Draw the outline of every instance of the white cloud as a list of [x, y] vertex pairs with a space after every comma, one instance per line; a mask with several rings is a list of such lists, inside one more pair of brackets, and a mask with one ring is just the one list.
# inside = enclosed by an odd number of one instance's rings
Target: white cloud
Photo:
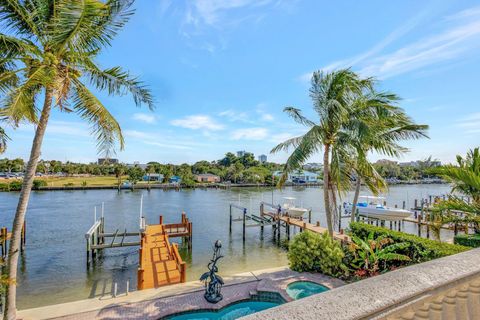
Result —
[[196, 130], [199, 129], [211, 130], [214, 131], [221, 130], [225, 127], [218, 123], [213, 119], [209, 116], [205, 115], [191, 115], [180, 119], [172, 120], [170, 123], [175, 126]]
[[255, 128], [245, 128], [234, 130], [232, 134], [232, 139], [235, 140], [263, 140], [267, 138], [268, 136], [268, 130], [265, 128], [257, 127], [253, 127]]
[[234, 122], [238, 121], [243, 122], [250, 122], [248, 115], [246, 112], [238, 112], [234, 110], [230, 109], [229, 109], [219, 113], [218, 115], [222, 117], [226, 117], [229, 121]]
[[139, 121], [144, 122], [150, 124], [155, 124], [157, 119], [156, 116], [152, 114], [142, 113], [136, 113], [133, 115], [133, 119]]
[[462, 118], [457, 121], [457, 126], [465, 129], [467, 133], [475, 133], [479, 131], [480, 131], [480, 112], [476, 112], [478, 113], [473, 113], [467, 116]]
[[[444, 19], [441, 24], [441, 29], [417, 41], [412, 42], [399, 49], [386, 53], [381, 54], [387, 47], [419, 25], [429, 13], [425, 11], [421, 12], [406, 23], [392, 32], [375, 46], [365, 52], [354, 57], [333, 62], [321, 69], [329, 72], [337, 68], [356, 67], [362, 75], [386, 78], [413, 71], [444, 62], [459, 58], [480, 47], [480, 22], [478, 18], [480, 14], [480, 7], [475, 7], [460, 12]], [[306, 82], [310, 80], [312, 72], [298, 76], [298, 80]]]

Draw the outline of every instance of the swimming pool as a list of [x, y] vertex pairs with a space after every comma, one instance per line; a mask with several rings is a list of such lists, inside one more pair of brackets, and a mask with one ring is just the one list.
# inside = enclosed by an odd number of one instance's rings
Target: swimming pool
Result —
[[297, 281], [288, 285], [286, 291], [289, 296], [293, 299], [296, 300], [327, 291], [330, 289], [320, 284], [315, 283], [310, 281]]
[[231, 304], [219, 310], [200, 310], [169, 316], [163, 319], [170, 320], [232, 320], [264, 310], [280, 305], [282, 303], [276, 302], [269, 302], [261, 301], [248, 300], [240, 302]]

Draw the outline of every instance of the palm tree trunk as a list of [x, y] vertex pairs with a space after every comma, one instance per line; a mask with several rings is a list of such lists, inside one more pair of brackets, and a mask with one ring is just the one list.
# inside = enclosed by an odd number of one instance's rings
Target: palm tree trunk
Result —
[[333, 235], [332, 213], [331, 209], [329, 193], [330, 186], [329, 173], [330, 175], [329, 168], [329, 161], [330, 145], [325, 143], [324, 150], [323, 169], [324, 175], [323, 179], [324, 181], [323, 185], [324, 195], [324, 202], [328, 231], [331, 237]]
[[45, 95], [45, 100], [40, 119], [38, 123], [32, 145], [30, 157], [27, 165], [22, 187], [19, 198], [12, 229], [12, 236], [10, 244], [8, 259], [8, 277], [11, 282], [7, 289], [5, 317], [6, 320], [16, 320], [16, 283], [18, 262], [22, 227], [25, 220], [25, 216], [34, 179], [37, 165], [41, 152], [41, 147], [50, 114], [52, 99], [52, 91], [47, 88]]
[[361, 179], [357, 174], [356, 185], [355, 194], [354, 196], [352, 208], [351, 217], [351, 222], [355, 222], [357, 206], [361, 187]]

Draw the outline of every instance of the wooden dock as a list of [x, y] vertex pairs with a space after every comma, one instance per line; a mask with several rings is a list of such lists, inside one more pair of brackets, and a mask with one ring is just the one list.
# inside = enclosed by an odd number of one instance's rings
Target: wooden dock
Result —
[[163, 224], [163, 217], [160, 215], [160, 223], [156, 225], [147, 225], [141, 235], [141, 247], [139, 251], [139, 265], [137, 278], [138, 282], [137, 286], [138, 290], [153, 288], [171, 284], [182, 283], [186, 281], [186, 264], [182, 259], [179, 253], [177, 243], [170, 244], [170, 237], [182, 237], [186, 240], [191, 250], [192, 230], [192, 224], [188, 219], [184, 213], [182, 213], [182, 222], [178, 224]]
[[[321, 227], [319, 222], [314, 224], [307, 222], [302, 219], [293, 218], [281, 213], [276, 213], [268, 211], [262, 211], [262, 215], [271, 217], [275, 221], [276, 221], [279, 228], [283, 224], [286, 230], [287, 238], [290, 238], [290, 227], [298, 227], [302, 231], [307, 230], [312, 232], [321, 234], [329, 231], [328, 229]], [[351, 242], [351, 238], [349, 236], [342, 233], [334, 232], [333, 235], [334, 239], [347, 243]]]
[[[7, 231], [9, 230], [5, 227], [1, 227], [3, 228], [0, 228], [0, 235], [1, 259], [5, 259], [8, 253], [8, 244], [12, 237], [12, 233]], [[20, 249], [22, 252], [25, 248], [26, 242], [26, 223], [25, 221], [22, 227], [21, 238]]]

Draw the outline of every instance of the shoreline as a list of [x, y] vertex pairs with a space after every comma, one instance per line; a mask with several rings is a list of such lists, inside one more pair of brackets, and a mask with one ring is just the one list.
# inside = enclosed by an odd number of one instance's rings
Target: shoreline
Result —
[[[260, 188], [277, 188], [276, 186], [265, 184], [235, 184], [213, 183], [207, 183], [205, 184], [197, 184], [193, 186], [182, 186], [175, 184], [143, 184], [137, 185], [133, 188], [123, 186], [119, 188], [115, 185], [76, 186], [46, 186], [37, 188], [31, 190], [38, 191], [68, 191], [91, 190], [129, 190], [133, 191], [138, 189], [143, 190], [158, 189], [169, 190], [196, 189], [223, 189], [255, 187]], [[404, 182], [388, 183], [389, 186], [394, 185], [420, 185], [443, 184], [449, 184], [445, 181], [406, 181]], [[323, 183], [301, 183], [303, 184], [286, 183], [284, 187], [319, 187], [323, 186]], [[18, 190], [5, 191], [5, 190], [0, 192], [18, 192]]]

